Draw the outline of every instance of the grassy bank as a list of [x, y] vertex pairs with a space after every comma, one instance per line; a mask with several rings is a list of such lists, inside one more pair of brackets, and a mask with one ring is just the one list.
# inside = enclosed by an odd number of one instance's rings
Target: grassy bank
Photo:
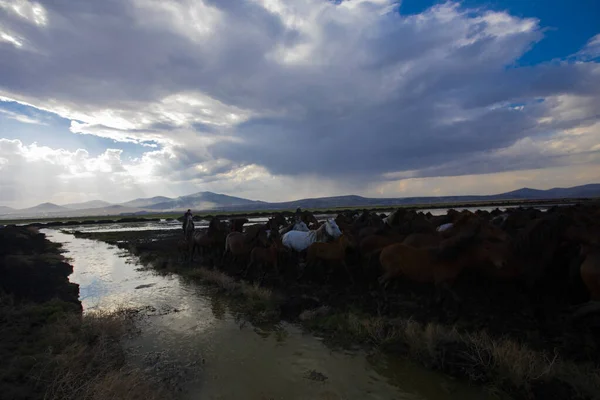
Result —
[[48, 241], [43, 234], [32, 228], [0, 228], [0, 372], [0, 398], [15, 400], [27, 399], [62, 400], [103, 400], [112, 399], [137, 400], [170, 399], [170, 393], [156, 385], [138, 369], [127, 364], [125, 351], [121, 344], [124, 337], [134, 333], [134, 325], [131, 312], [119, 311], [108, 313], [82, 313], [81, 304], [78, 299], [79, 286], [69, 282], [68, 277], [72, 272], [72, 266], [66, 263], [60, 252], [60, 247]]
[[494, 392], [504, 392], [517, 399], [596, 399], [600, 397], [600, 370], [592, 365], [578, 364], [562, 360], [558, 354], [535, 351], [514, 340], [503, 338], [494, 338], [483, 331], [475, 332], [461, 331], [455, 327], [430, 323], [424, 324], [408, 319], [399, 318], [391, 319], [353, 313], [329, 313], [323, 308], [304, 312], [301, 318], [304, 326], [323, 335], [329, 340], [337, 344], [359, 343], [377, 348], [381, 351], [408, 356], [426, 366], [472, 382], [486, 385]]
[[2, 322], [2, 340], [0, 344], [0, 356], [3, 361], [0, 367], [0, 390], [3, 398], [15, 400], [25, 399], [64, 400], [106, 400], [110, 399], [139, 400], [169, 399], [171, 394], [154, 385], [139, 369], [128, 366], [124, 350], [120, 344], [123, 337], [131, 333], [133, 328], [131, 317], [127, 312], [119, 311], [111, 313], [89, 313], [82, 317], [77, 309], [72, 304], [57, 300], [41, 303], [15, 303], [10, 296], [1, 295], [0, 318]]
[[[330, 345], [341, 346], [360, 345], [414, 359], [426, 366], [509, 394], [516, 399], [594, 399], [600, 397], [600, 371], [593, 361], [574, 361], [564, 357], [551, 343], [541, 348], [533, 348], [515, 336], [511, 338], [476, 327], [477, 323], [467, 325], [439, 324], [427, 321], [427, 316], [416, 321], [408, 309], [376, 317], [376, 311], [358, 300], [367, 294], [348, 294], [339, 301], [337, 291], [326, 288], [300, 286], [296, 283], [271, 283], [267, 288], [237, 279], [222, 272], [178, 262], [176, 242], [180, 236], [172, 233], [155, 241], [148, 240], [157, 236], [147, 232], [114, 232], [110, 233], [78, 233], [77, 236], [107, 241], [138, 255], [142, 262], [159, 271], [179, 274], [188, 278], [209, 283], [230, 296], [236, 298], [251, 321], [273, 321], [280, 317], [300, 321], [305, 328], [323, 337]], [[524, 338], [527, 332], [522, 331], [520, 336]]]

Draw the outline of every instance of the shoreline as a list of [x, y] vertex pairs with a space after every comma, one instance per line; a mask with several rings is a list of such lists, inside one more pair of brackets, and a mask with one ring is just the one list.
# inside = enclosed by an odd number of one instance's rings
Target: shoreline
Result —
[[[453, 208], [457, 209], [481, 207], [516, 207], [520, 206], [535, 207], [543, 207], [557, 205], [566, 205], [574, 203], [588, 203], [597, 202], [598, 198], [567, 198], [563, 199], [531, 200], [509, 200], [433, 203], [372, 206], [359, 206], [324, 208], [309, 208], [305, 210], [318, 214], [334, 214], [347, 212], [367, 210], [373, 212], [385, 212], [400, 208], [420, 210], [431, 209], [442, 209]], [[168, 220], [176, 220], [181, 217], [182, 212], [161, 212], [133, 215], [96, 215], [73, 217], [8, 218], [4, 219], [0, 215], [0, 225], [15, 225], [27, 227], [50, 227], [101, 224], [143, 222], [157, 222], [163, 219]], [[293, 215], [295, 209], [272, 209], [267, 210], [243, 211], [233, 211], [229, 212], [217, 210], [194, 211], [195, 216], [208, 220], [213, 217], [224, 219], [243, 216], [248, 217], [268, 217], [275, 213], [281, 213], [287, 216]]]
[[0, 228], [0, 318], [3, 334], [0, 343], [0, 355], [4, 361], [0, 365], [0, 374], [3, 378], [0, 387], [1, 396], [15, 400], [35, 399], [54, 400], [98, 399], [148, 400], [171, 399], [171, 393], [138, 368], [129, 364], [125, 350], [121, 343], [124, 338], [135, 334], [135, 310], [119, 310], [112, 312], [92, 312], [82, 313], [82, 306], [79, 300], [79, 285], [69, 282], [68, 278], [74, 269], [63, 256], [60, 244], [51, 242], [35, 228]]

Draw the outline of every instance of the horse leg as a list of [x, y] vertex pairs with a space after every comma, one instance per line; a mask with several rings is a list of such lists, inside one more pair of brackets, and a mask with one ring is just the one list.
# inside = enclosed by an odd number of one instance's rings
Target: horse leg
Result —
[[301, 280], [304, 276], [310, 264], [307, 261], [302, 268], [299, 263], [296, 263], [296, 264], [300, 270], [297, 275], [296, 279]]
[[226, 248], [221, 258], [221, 269], [224, 269], [225, 265], [225, 262], [229, 253], [228, 248]]
[[194, 240], [191, 245], [192, 246], [188, 246], [188, 250], [190, 253], [190, 262], [193, 262], [195, 250], [196, 250], [196, 244]]
[[352, 286], [355, 286], [355, 283], [353, 275], [350, 270], [345, 260], [342, 260], [341, 263], [345, 269], [347, 274], [350, 279]]
[[191, 241], [187, 246], [188, 260], [190, 264], [193, 262], [194, 254], [195, 242]]
[[246, 277], [248, 272], [253, 265], [253, 261], [251, 256], [250, 260], [245, 269], [244, 269], [242, 274], [244, 278]]
[[572, 315], [572, 320], [578, 320], [583, 318], [591, 314], [598, 313], [600, 310], [600, 301], [589, 300], [588, 302], [575, 306], [576, 308]]
[[391, 276], [386, 272], [379, 277], [378, 280], [379, 285], [383, 287], [385, 289], [388, 287]]
[[441, 282], [436, 288], [440, 300], [445, 303], [449, 308], [453, 308], [456, 313], [454, 320], [458, 318], [461, 308], [462, 302], [460, 298], [456, 292], [452, 289], [449, 282]]
[[390, 276], [386, 273], [385, 273], [378, 278], [379, 289], [382, 291], [381, 292], [383, 299], [383, 306], [380, 307], [379, 301], [378, 304], [378, 314], [381, 314], [382, 310], [383, 308], [383, 310], [387, 309], [387, 306], [389, 301], [388, 297], [387, 288], [389, 284]]
[[[269, 267], [268, 263], [266, 264], [263, 262], [260, 267], [261, 269], [259, 274], [260, 276], [259, 281], [258, 279], [259, 284], [263, 284], [262, 283], [265, 279], [267, 276]], [[277, 265], [277, 261], [275, 259], [275, 266]], [[276, 270], [276, 267], [273, 268]], [[266, 269], [265, 267], [266, 265]]]
[[279, 270], [278, 263], [279, 253], [277, 252], [274, 257], [273, 262], [273, 270], [276, 275], [279, 276]]

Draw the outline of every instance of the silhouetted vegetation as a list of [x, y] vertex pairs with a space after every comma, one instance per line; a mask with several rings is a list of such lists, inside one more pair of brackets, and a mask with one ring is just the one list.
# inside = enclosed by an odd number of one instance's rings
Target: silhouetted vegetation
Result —
[[0, 398], [13, 400], [30, 399], [60, 400], [81, 399], [102, 400], [115, 399], [136, 400], [169, 399], [171, 394], [150, 383], [149, 379], [137, 369], [126, 364], [126, 355], [120, 343], [121, 339], [135, 330], [131, 314], [125, 310], [108, 313], [87, 313], [82, 317], [81, 304], [78, 300], [78, 286], [67, 281], [72, 268], [61, 255], [59, 246], [50, 242], [34, 228], [18, 228], [10, 227], [0, 229], [0, 360]]

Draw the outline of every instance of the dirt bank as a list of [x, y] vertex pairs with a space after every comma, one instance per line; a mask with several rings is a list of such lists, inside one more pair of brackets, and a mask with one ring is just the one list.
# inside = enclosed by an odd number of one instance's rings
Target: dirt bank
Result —
[[82, 308], [78, 298], [79, 286], [69, 282], [68, 277], [73, 270], [61, 254], [60, 247], [52, 243], [34, 228], [0, 227], [0, 324], [1, 328], [0, 353], [0, 398], [13, 400], [34, 399], [168, 399], [171, 395], [158, 386], [151, 384], [149, 378], [135, 368], [128, 366], [125, 353], [119, 341], [125, 336], [134, 333], [133, 313], [126, 311], [111, 313], [88, 313], [82, 317]]

